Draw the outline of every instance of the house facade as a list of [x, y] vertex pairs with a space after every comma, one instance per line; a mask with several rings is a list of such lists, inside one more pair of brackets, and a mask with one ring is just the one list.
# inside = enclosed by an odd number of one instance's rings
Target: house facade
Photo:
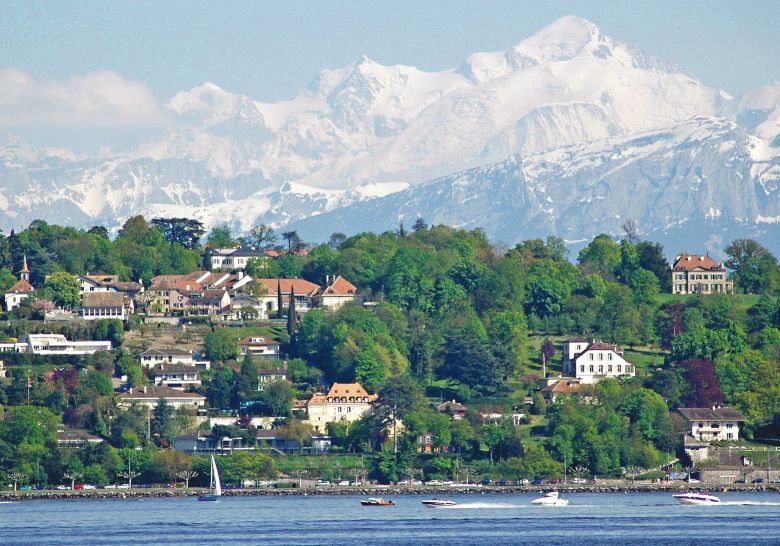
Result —
[[291, 294], [294, 293], [295, 297], [295, 308], [297, 313], [304, 313], [311, 308], [311, 303], [312, 298], [320, 288], [320, 286], [303, 279], [256, 279], [256, 281], [261, 288], [261, 294], [254, 297], [261, 303], [263, 311], [261, 319], [272, 318], [276, 315], [278, 308], [278, 292], [281, 291], [283, 309], [286, 309], [289, 305]]
[[206, 401], [205, 397], [201, 395], [163, 386], [146, 386], [137, 388], [131, 388], [117, 397], [117, 406], [125, 408], [130, 406], [135, 403], [145, 406], [151, 410], [157, 407], [160, 399], [164, 398], [167, 403], [177, 409], [187, 408], [192, 409], [197, 409], [203, 407]]
[[145, 368], [152, 368], [164, 365], [173, 364], [179, 364], [189, 366], [197, 366], [197, 359], [192, 351], [173, 348], [155, 348], [144, 351], [140, 356], [140, 363]]
[[265, 251], [252, 248], [243, 247], [239, 248], [215, 249], [211, 251], [210, 264], [211, 270], [229, 270], [236, 271], [245, 269], [250, 259], [255, 258], [259, 258], [266, 259]]
[[739, 437], [739, 423], [746, 421], [744, 415], [735, 408], [721, 407], [711, 408], [679, 408], [678, 412], [684, 417], [686, 426], [686, 434], [693, 438], [702, 442], [721, 441], [737, 441]]
[[694, 293], [707, 294], [720, 293], [733, 294], [733, 282], [728, 280], [726, 268], [708, 256], [694, 255], [682, 255], [677, 257], [671, 268], [672, 288], [672, 294], [689, 294]]
[[266, 384], [276, 381], [289, 381], [289, 372], [285, 369], [260, 369], [258, 372], [258, 390], [262, 391]]
[[99, 291], [95, 292], [86, 292], [82, 294], [82, 318], [85, 320], [97, 320], [114, 319], [125, 321], [129, 315], [128, 311], [123, 293], [115, 291]]
[[371, 409], [372, 404], [376, 401], [377, 395], [369, 395], [359, 383], [344, 384], [334, 383], [327, 394], [314, 394], [306, 405], [308, 416], [308, 422], [318, 431], [322, 433], [327, 432], [327, 423], [344, 420], [352, 423], [358, 420]]
[[564, 353], [563, 374], [577, 379], [584, 384], [593, 384], [607, 377], [617, 378], [623, 376], [633, 377], [635, 373], [635, 366], [623, 358], [624, 351], [620, 346], [599, 341], [586, 342], [581, 339], [573, 339], [564, 343]]
[[149, 374], [156, 386], [163, 386], [180, 390], [185, 390], [189, 387], [196, 387], [202, 384], [199, 374], [199, 370], [195, 365], [173, 364], [164, 364], [151, 370]]
[[264, 337], [255, 336], [255, 337], [242, 338], [238, 343], [240, 353], [243, 357], [248, 354], [261, 359], [278, 360], [280, 353], [280, 343], [274, 340]]

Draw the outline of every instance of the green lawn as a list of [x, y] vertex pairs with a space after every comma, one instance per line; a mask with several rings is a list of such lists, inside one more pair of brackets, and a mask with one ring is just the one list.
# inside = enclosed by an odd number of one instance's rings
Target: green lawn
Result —
[[[750, 294], [734, 294], [729, 296], [728, 296], [734, 303], [734, 305], [738, 311], [745, 311], [756, 304], [761, 296]], [[694, 298], [703, 297], [708, 297], [697, 294], [672, 294], [664, 293], [659, 296], [660, 303], [665, 304], [676, 302], [678, 301], [684, 303]]]

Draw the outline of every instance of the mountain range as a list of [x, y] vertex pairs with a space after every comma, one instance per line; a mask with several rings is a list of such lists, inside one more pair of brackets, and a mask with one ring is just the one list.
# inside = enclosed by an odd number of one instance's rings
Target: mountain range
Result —
[[79, 226], [102, 224], [115, 227], [130, 215], [196, 217], [209, 227], [225, 221], [240, 233], [259, 223], [295, 228], [309, 241], [325, 240], [334, 231], [387, 230], [420, 216], [430, 223], [484, 228], [490, 236], [507, 243], [534, 236], [557, 235], [574, 244], [600, 233], [618, 235], [625, 220], [636, 221], [643, 236], [716, 252], [735, 235], [760, 236], [776, 248], [780, 242], [780, 82], [736, 97], [706, 86], [674, 65], [662, 63], [606, 36], [590, 21], [567, 15], [506, 51], [473, 54], [455, 69], [429, 73], [410, 66], [383, 66], [365, 57], [344, 68], [323, 71], [292, 100], [266, 104], [207, 83], [171, 97], [164, 106], [168, 121], [162, 135], [128, 151], [83, 155], [61, 150], [33, 149], [12, 134], [0, 138], [0, 226], [17, 227], [37, 218]]

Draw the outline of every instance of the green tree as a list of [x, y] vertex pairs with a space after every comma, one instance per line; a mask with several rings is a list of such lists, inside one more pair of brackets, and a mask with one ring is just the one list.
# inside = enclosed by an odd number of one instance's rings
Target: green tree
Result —
[[166, 440], [170, 438], [175, 410], [173, 406], [167, 402], [168, 401], [162, 396], [158, 401], [156, 406], [153, 411], [152, 416], [151, 431], [153, 436]]
[[276, 234], [273, 228], [265, 224], [259, 224], [251, 229], [249, 234], [248, 241], [251, 245], [260, 248], [271, 248], [276, 244], [277, 240]]
[[46, 286], [55, 304], [64, 307], [74, 307], [80, 304], [80, 284], [77, 278], [73, 275], [62, 271], [58, 271], [50, 276], [46, 284]]
[[285, 416], [289, 415], [291, 405], [295, 395], [294, 390], [289, 381], [283, 380], [276, 380], [268, 383], [264, 385], [261, 397], [264, 402], [269, 408], [273, 416]]
[[780, 274], [777, 265], [777, 259], [764, 247], [756, 241], [751, 239], [736, 239], [724, 250], [729, 258], [725, 263], [726, 267], [734, 271], [733, 278], [736, 289], [746, 293], [767, 293], [777, 287]]
[[221, 328], [207, 334], [205, 338], [204, 346], [205, 354], [210, 360], [223, 362], [236, 358], [238, 354], [238, 349], [236, 337], [232, 332], [227, 329]]
[[232, 232], [229, 226], [222, 224], [214, 227], [208, 237], [208, 245], [210, 249], [227, 248], [233, 248], [237, 243], [233, 237]]

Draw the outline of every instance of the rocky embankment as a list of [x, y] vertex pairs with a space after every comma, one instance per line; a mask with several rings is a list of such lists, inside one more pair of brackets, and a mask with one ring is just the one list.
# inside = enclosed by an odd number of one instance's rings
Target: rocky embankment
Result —
[[[583, 485], [519, 486], [490, 486], [468, 487], [450, 486], [428, 487], [387, 486], [349, 487], [329, 487], [230, 489], [224, 491], [224, 496], [259, 496], [338, 495], [371, 496], [421, 495], [434, 496], [468, 494], [510, 494], [537, 493], [554, 489], [564, 491], [568, 494], [579, 493], [664, 492], [673, 493], [683, 491], [723, 491], [780, 492], [780, 484], [697, 484], [676, 483], [670, 484], [604, 485], [593, 484]], [[57, 490], [35, 491], [0, 491], [0, 501], [51, 500], [110, 500], [140, 498], [159, 498], [192, 497], [206, 492], [202, 489], [192, 488], [171, 488], [162, 489], [141, 488], [126, 490], [83, 490], [79, 491]]]

